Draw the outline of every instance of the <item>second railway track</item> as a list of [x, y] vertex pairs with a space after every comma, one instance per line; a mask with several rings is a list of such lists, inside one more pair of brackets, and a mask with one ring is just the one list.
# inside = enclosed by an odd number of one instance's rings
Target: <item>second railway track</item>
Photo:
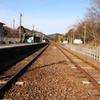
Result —
[[[16, 60], [11, 63], [10, 63], [6, 66], [2, 67], [0, 70], [1, 71], [0, 78], [0, 98], [3, 98], [4, 93], [9, 89], [11, 88], [12, 84], [16, 82], [17, 80], [28, 68], [41, 54], [48, 46], [49, 45], [47, 45], [43, 47], [35, 50], [33, 54], [30, 53], [30, 56], [29, 54], [23, 57], [24, 58], [20, 57], [22, 58]], [[21, 82], [17, 82], [17, 84], [23, 84]]]
[[[56, 44], [56, 45], [61, 52], [66, 56], [69, 61], [70, 62], [75, 65], [74, 66], [74, 67], [71, 68], [76, 69], [77, 68], [84, 76], [85, 77], [89, 80], [85, 81], [82, 82], [84, 83], [92, 83], [94, 85], [93, 88], [99, 90], [98, 91], [97, 94], [91, 94], [89, 95], [100, 96], [100, 66], [97, 66], [93, 64], [93, 63], [88, 61], [81, 57], [80, 57], [77, 55], [73, 53], [67, 49], [65, 49], [65, 48], [61, 46]], [[95, 88], [94, 87], [95, 85]]]

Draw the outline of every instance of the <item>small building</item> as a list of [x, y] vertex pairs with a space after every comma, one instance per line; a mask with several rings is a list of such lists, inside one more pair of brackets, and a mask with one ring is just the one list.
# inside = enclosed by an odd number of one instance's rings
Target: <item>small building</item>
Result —
[[76, 44], [82, 44], [82, 40], [80, 39], [75, 39], [74, 42]]
[[68, 41], [66, 37], [63, 38], [63, 43], [68, 43]]
[[63, 43], [68, 43], [68, 41], [64, 40]]
[[3, 30], [3, 25], [5, 25], [5, 24], [0, 22], [0, 37], [4, 37]]

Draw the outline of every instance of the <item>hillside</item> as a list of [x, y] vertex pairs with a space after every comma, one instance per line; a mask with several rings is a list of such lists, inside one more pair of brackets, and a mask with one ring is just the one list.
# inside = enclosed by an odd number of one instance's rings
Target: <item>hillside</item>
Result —
[[48, 39], [55, 39], [58, 35], [62, 35], [60, 33], [57, 33], [53, 34], [47, 35]]

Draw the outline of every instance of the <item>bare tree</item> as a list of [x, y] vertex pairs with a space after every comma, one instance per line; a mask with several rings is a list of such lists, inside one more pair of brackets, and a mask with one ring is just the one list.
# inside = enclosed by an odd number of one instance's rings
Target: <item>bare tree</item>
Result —
[[[73, 32], [75, 38], [81, 38], [84, 42], [85, 38], [87, 43], [90, 42], [94, 42], [94, 44], [95, 46], [100, 44], [100, 0], [90, 0], [91, 2], [91, 4], [89, 8], [87, 10], [89, 11], [85, 14], [85, 18], [83, 20], [79, 20], [74, 26], [74, 34]], [[72, 33], [70, 33], [70, 29], [68, 33], [67, 32], [67, 37], [71, 38], [70, 37], [70, 36]], [[86, 33], [85, 35], [83, 34]]]
[[100, 0], [91, 0], [91, 6], [92, 7], [88, 8], [88, 12], [85, 17], [85, 19], [87, 23], [87, 31], [89, 35], [93, 38], [94, 44], [94, 45], [98, 45], [100, 42]]

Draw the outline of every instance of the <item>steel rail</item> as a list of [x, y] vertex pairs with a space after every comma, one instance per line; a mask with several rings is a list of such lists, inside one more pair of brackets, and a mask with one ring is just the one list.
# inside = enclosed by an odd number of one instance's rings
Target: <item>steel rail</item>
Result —
[[91, 63], [80, 57], [71, 52], [65, 48], [61, 46], [63, 49], [69, 52], [75, 56], [83, 61], [92, 67], [99, 71], [100, 71], [100, 68], [99, 68]]
[[13, 76], [1, 87], [0, 88], [0, 99], [2, 99], [6, 91], [10, 89], [11, 88], [13, 83], [15, 83], [18, 79], [18, 78], [22, 76], [32, 63], [34, 63], [34, 62], [46, 49], [49, 45], [50, 44], [46, 45], [44, 49], [38, 54], [26, 65], [19, 71]]
[[72, 62], [75, 66], [76, 67], [86, 76], [86, 79], [87, 77], [89, 81], [92, 82], [92, 83], [97, 89], [98, 90], [100, 91], [100, 86], [97, 82], [97, 81], [92, 78], [94, 77], [92, 77], [84, 70], [75, 62], [67, 55], [66, 56], [66, 52], [65, 54], [61, 49], [62, 48], [60, 48], [56, 45], [61, 52]]

